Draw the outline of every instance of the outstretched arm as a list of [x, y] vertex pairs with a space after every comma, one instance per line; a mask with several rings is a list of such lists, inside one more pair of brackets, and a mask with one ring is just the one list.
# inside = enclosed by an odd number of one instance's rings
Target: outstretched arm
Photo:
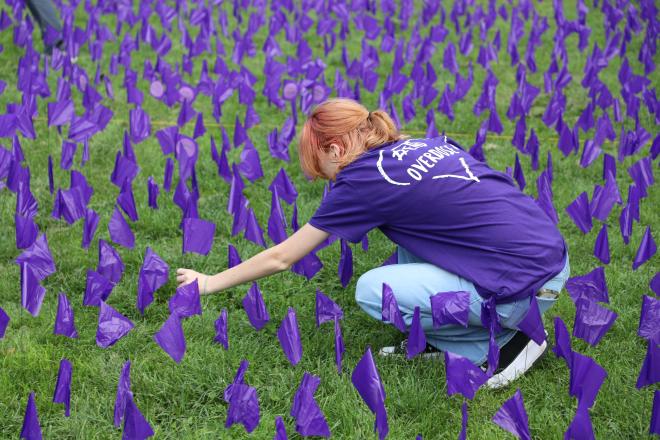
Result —
[[192, 270], [181, 268], [177, 269], [177, 282], [179, 286], [185, 285], [197, 279], [201, 294], [209, 294], [221, 291], [243, 283], [250, 282], [269, 275], [287, 270], [325, 240], [330, 234], [307, 223], [285, 240], [278, 244], [264, 250], [245, 261], [229, 269], [214, 275], [201, 274]]

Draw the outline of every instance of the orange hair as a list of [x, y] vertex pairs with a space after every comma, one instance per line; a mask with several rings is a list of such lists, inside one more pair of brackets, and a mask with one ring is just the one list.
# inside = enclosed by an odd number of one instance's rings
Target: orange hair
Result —
[[348, 98], [329, 98], [314, 108], [304, 123], [299, 140], [299, 153], [300, 163], [303, 171], [311, 180], [323, 176], [319, 165], [320, 151], [327, 152], [330, 148], [330, 143], [337, 143], [343, 151], [339, 159], [338, 170], [342, 169], [353, 161], [364, 152], [377, 146], [389, 142], [409, 138], [407, 134], [400, 133], [394, 122], [387, 112], [380, 109], [370, 112], [361, 104], [355, 100]]

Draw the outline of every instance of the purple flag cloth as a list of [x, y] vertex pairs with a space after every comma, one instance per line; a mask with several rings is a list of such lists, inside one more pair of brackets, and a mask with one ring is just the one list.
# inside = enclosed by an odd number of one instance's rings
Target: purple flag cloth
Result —
[[54, 193], [54, 182], [53, 169], [53, 165], [52, 156], [48, 155], [48, 175], [49, 187], [49, 191], [51, 195]]
[[130, 320], [109, 305], [102, 301], [100, 307], [96, 337], [96, 344], [104, 349], [115, 344], [120, 339], [128, 334], [135, 325]]
[[202, 309], [198, 284], [198, 280], [196, 278], [194, 281], [183, 286], [177, 288], [174, 295], [169, 299], [169, 309], [172, 314], [176, 314], [180, 319], [202, 314]]
[[556, 356], [563, 358], [569, 367], [569, 369], [572, 361], [572, 352], [570, 336], [565, 324], [561, 318], [557, 316], [554, 318], [555, 334], [555, 345], [552, 349]]
[[422, 328], [420, 313], [421, 315], [420, 307], [416, 306], [414, 312], [407, 343], [407, 358], [411, 359], [418, 354], [424, 351], [426, 347], [426, 339], [423, 327]]
[[265, 248], [266, 246], [263, 235], [263, 231], [260, 226], [257, 220], [253, 209], [250, 206], [247, 213], [247, 221], [245, 230], [244, 234], [245, 238]]
[[517, 325], [519, 329], [539, 345], [542, 345], [546, 338], [543, 322], [541, 318], [541, 314], [535, 294], [531, 298], [529, 308], [525, 316]]
[[271, 198], [271, 209], [268, 221], [268, 235], [274, 243], [279, 243], [287, 239], [286, 223], [286, 219], [280, 203], [277, 191], [274, 187]]
[[20, 264], [21, 270], [20, 275], [21, 285], [21, 305], [31, 314], [35, 317], [39, 315], [42, 306], [46, 291], [46, 289], [41, 285], [30, 264], [26, 263]]
[[578, 407], [575, 415], [564, 436], [564, 440], [595, 440], [595, 437], [588, 409], [582, 407]]
[[647, 352], [644, 360], [635, 386], [639, 389], [645, 386], [654, 384], [660, 381], [660, 346], [653, 342], [649, 341], [647, 347]]
[[108, 231], [113, 242], [120, 245], [131, 249], [134, 247], [135, 239], [134, 235], [128, 223], [127, 223], [119, 209], [115, 206], [114, 210], [108, 225]]
[[353, 261], [352, 250], [347, 241], [343, 239], [340, 239], [341, 247], [341, 252], [339, 261], [338, 266], [338, 273], [342, 287], [346, 287], [350, 281], [352, 277], [353, 273]]
[[379, 440], [383, 440], [387, 435], [389, 431], [388, 420], [385, 405], [386, 394], [378, 371], [375, 364], [370, 347], [367, 347], [365, 353], [354, 369], [352, 373], [351, 379], [354, 386], [371, 411], [376, 415], [374, 430], [378, 432]]
[[392, 323], [397, 329], [403, 333], [407, 333], [407, 328], [402, 316], [395, 297], [391, 288], [387, 283], [383, 282], [382, 291], [382, 321]]
[[33, 218], [23, 216], [19, 214], [14, 214], [15, 224], [15, 233], [16, 249], [24, 249], [32, 245], [36, 239], [39, 233], [39, 228]]
[[104, 239], [99, 239], [98, 245], [98, 259], [97, 272], [111, 282], [117, 284], [121, 279], [125, 269], [124, 264], [118, 252], [108, 243]]
[[609, 173], [604, 186], [596, 185], [595, 187], [590, 206], [591, 215], [596, 218], [604, 222], [606, 222], [609, 215], [615, 203], [621, 203], [621, 199], [615, 178]]
[[650, 157], [644, 157], [628, 168], [628, 172], [631, 177], [640, 191], [641, 198], [647, 197], [647, 193], [646, 189], [654, 183], [653, 166], [652, 161]]
[[335, 341], [335, 357], [338, 373], [341, 374], [342, 368], [342, 363], [343, 353], [345, 352], [345, 348], [343, 340], [341, 328], [339, 322], [339, 316], [335, 316], [334, 319]]
[[604, 264], [609, 264], [610, 260], [610, 253], [608, 235], [607, 229], [607, 225], [608, 224], [604, 223], [596, 239], [594, 246], [594, 255]]
[[649, 287], [655, 294], [660, 296], [660, 271], [658, 272], [656, 272], [656, 273], [649, 283]]
[[302, 436], [320, 436], [328, 438], [331, 434], [327, 422], [323, 413], [314, 398], [314, 394], [320, 383], [320, 378], [305, 371], [300, 385], [295, 394], [290, 414], [296, 420], [296, 431]]
[[219, 316], [214, 323], [216, 334], [214, 338], [214, 342], [217, 342], [223, 346], [227, 351], [229, 347], [228, 332], [228, 324], [227, 309], [223, 308]]
[[336, 318], [343, 319], [343, 312], [339, 305], [317, 288], [316, 293], [316, 326], [319, 327], [323, 323], [334, 320]]
[[467, 438], [467, 429], [468, 419], [467, 402], [464, 401], [461, 407], [462, 415], [462, 428], [460, 434], [459, 432], [458, 440], [466, 440]]
[[145, 252], [144, 261], [140, 271], [138, 279], [137, 306], [138, 310], [143, 314], [145, 309], [153, 302], [153, 293], [168, 282], [169, 266], [148, 246]]
[[154, 335], [154, 339], [158, 344], [177, 364], [180, 363], [184, 356], [186, 349], [186, 343], [181, 322], [178, 315], [176, 313], [172, 313], [161, 327], [159, 331]]
[[237, 423], [242, 423], [248, 433], [252, 432], [258, 425], [260, 420], [260, 411], [258, 397], [255, 388], [244, 383], [244, 375], [249, 365], [247, 360], [243, 360], [240, 365], [233, 383], [229, 384], [224, 391], [224, 399], [229, 405], [225, 427], [228, 428]]
[[572, 277], [568, 279], [565, 286], [574, 302], [581, 298], [585, 298], [594, 301], [609, 303], [608, 289], [605, 277], [605, 271], [603, 267], [598, 267], [587, 274], [580, 276]]
[[0, 340], [3, 339], [6, 333], [6, 328], [7, 330], [10, 320], [10, 318], [8, 314], [0, 306]]
[[173, 176], [174, 162], [171, 157], [167, 157], [164, 172], [163, 188], [165, 192], [169, 193], [171, 189], [172, 179]]
[[464, 327], [468, 326], [469, 309], [470, 293], [465, 291], [453, 291], [449, 292], [440, 292], [430, 297], [431, 309], [434, 328], [438, 328], [444, 325], [451, 324], [460, 325]]
[[88, 249], [93, 239], [99, 224], [100, 216], [93, 210], [91, 208], [87, 208], [86, 213], [84, 219], [84, 223], [82, 241], [81, 247], [85, 249]]
[[583, 234], [587, 234], [592, 228], [592, 218], [590, 213], [588, 196], [586, 192], [582, 192], [573, 202], [566, 207], [566, 211], [571, 219], [582, 232]]
[[639, 325], [637, 334], [655, 344], [660, 344], [660, 299], [659, 299], [644, 295], [643, 297]]
[[185, 218], [183, 221], [183, 253], [190, 252], [194, 252], [203, 255], [208, 255], [213, 245], [214, 236], [216, 227], [214, 223], [212, 222], [197, 218]]
[[275, 427], [276, 433], [273, 439], [274, 440], [288, 440], [288, 436], [286, 430], [286, 426], [285, 428], [284, 422], [281, 416], [277, 416], [275, 420]]
[[242, 262], [242, 261], [237, 249], [231, 244], [228, 244], [228, 266], [227, 264], [228, 269], [232, 267], [236, 266]]
[[106, 301], [114, 288], [114, 284], [96, 271], [89, 269], [87, 270], [86, 287], [83, 299], [83, 305], [88, 306], [100, 306], [101, 302]]
[[655, 255], [657, 251], [657, 247], [654, 239], [652, 235], [650, 226], [647, 226], [644, 234], [641, 241], [632, 265], [633, 270], [636, 270], [647, 261]]
[[16, 264], [26, 263], [29, 264], [31, 269], [39, 280], [42, 280], [54, 273], [55, 273], [56, 269], [48, 244], [46, 236], [43, 232], [37, 238], [33, 244], [22, 252], [15, 260]]
[[251, 324], [257, 331], [261, 330], [269, 321], [270, 317], [261, 293], [259, 288], [256, 282], [252, 282], [252, 285], [243, 299], [242, 303]]
[[150, 437], [154, 435], [154, 432], [151, 426], [134, 403], [133, 394], [129, 391], [126, 398], [126, 404], [124, 416], [124, 427], [122, 436], [122, 440], [142, 440]]
[[271, 183], [268, 188], [270, 191], [274, 193], [276, 188], [278, 196], [284, 200], [289, 204], [291, 204], [297, 199], [298, 193], [293, 183], [287, 174], [284, 168], [280, 168], [276, 176]]
[[71, 391], [72, 369], [72, 364], [66, 358], [61, 359], [53, 399], [53, 403], [61, 403], [65, 405], [65, 416], [70, 417], [70, 399]]
[[160, 190], [159, 186], [154, 180], [153, 176], [150, 176], [147, 181], [148, 199], [148, 204], [150, 208], [154, 209], [158, 209], [158, 198]]
[[283, 351], [290, 363], [294, 366], [298, 364], [301, 360], [303, 351], [300, 334], [295, 309], [289, 307], [287, 313], [283, 319], [277, 333], [278, 338]]
[[587, 408], [591, 408], [602, 384], [608, 375], [605, 369], [589, 357], [573, 351], [571, 355], [572, 359], [570, 367], [569, 395], [576, 397], [578, 400], [578, 407]]
[[480, 368], [474, 365], [470, 360], [466, 358], [451, 352], [445, 351], [445, 364], [447, 388], [447, 394], [450, 396], [459, 393], [469, 400], [473, 399], [478, 389], [488, 380], [489, 376], [484, 373]]
[[130, 220], [134, 222], [138, 220], [138, 215], [134, 198], [131, 181], [127, 179], [123, 183], [119, 194], [117, 198], [117, 203], [130, 219]]
[[42, 434], [37, 411], [34, 392], [31, 392], [28, 399], [23, 423], [20, 435], [20, 439], [31, 440], [42, 440]]
[[54, 334], [61, 335], [71, 338], [77, 338], [78, 336], [74, 321], [74, 312], [65, 293], [61, 292], [58, 297], [58, 306], [54, 328]]
[[660, 390], [655, 390], [654, 395], [652, 411], [649, 432], [652, 434], [660, 435]]
[[517, 389], [515, 394], [503, 404], [493, 417], [492, 419], [494, 423], [519, 438], [525, 440], [531, 440], [531, 435], [528, 424], [528, 417], [525, 409], [521, 390]]
[[601, 306], [597, 302], [584, 298], [580, 298], [576, 303], [576, 313], [573, 331], [573, 336], [581, 338], [593, 346], [597, 345], [598, 343], [611, 327], [614, 323], [618, 316], [616, 312], [611, 311]]
[[127, 400], [131, 391], [130, 369], [131, 365], [130, 361], [126, 361], [123, 366], [119, 377], [114, 408], [114, 427], [120, 427], [124, 417]]

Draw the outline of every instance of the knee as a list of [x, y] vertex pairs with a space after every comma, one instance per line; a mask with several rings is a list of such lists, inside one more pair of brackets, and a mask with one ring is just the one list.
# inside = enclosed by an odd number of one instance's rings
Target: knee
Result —
[[356, 301], [363, 309], [366, 307], [372, 307], [376, 304], [380, 305], [381, 301], [382, 282], [375, 272], [375, 270], [370, 270], [361, 275], [358, 279], [356, 285], [355, 297]]

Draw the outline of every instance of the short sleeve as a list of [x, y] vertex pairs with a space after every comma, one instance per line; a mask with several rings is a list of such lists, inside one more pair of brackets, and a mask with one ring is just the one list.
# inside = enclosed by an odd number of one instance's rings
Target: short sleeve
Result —
[[383, 223], [381, 216], [353, 186], [346, 181], [338, 181], [327, 194], [308, 223], [317, 228], [354, 243], [359, 242], [367, 232]]

